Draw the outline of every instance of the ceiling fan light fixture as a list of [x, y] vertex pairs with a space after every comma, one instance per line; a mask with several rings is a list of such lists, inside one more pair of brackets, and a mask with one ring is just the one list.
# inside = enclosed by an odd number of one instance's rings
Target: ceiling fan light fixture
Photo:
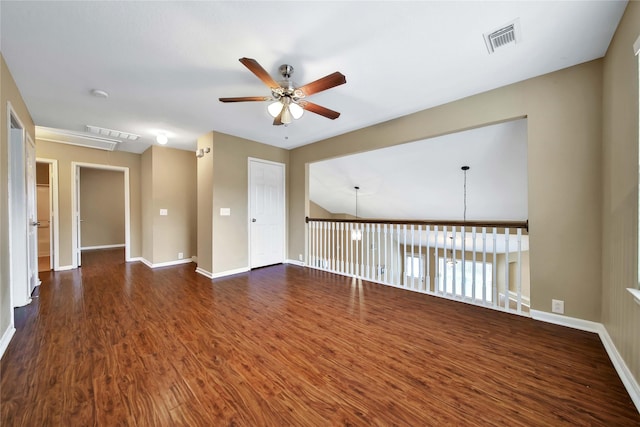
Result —
[[293, 102], [289, 104], [289, 108], [290, 112], [294, 119], [298, 119], [302, 117], [304, 110], [301, 106], [294, 102]]
[[267, 108], [269, 114], [274, 118], [276, 118], [282, 111], [283, 105], [280, 101], [276, 101], [276, 102], [271, 103]]
[[284, 106], [282, 110], [281, 117], [281, 122], [284, 124], [290, 124], [292, 120], [292, 115], [290, 110], [288, 106]]

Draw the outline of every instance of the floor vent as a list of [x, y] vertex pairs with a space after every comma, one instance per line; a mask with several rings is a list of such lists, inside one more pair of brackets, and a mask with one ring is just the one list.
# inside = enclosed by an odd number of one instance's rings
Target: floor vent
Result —
[[521, 41], [519, 24], [519, 20], [516, 20], [490, 33], [485, 33], [484, 35], [485, 43], [490, 54], [495, 52], [497, 49], [516, 44]]

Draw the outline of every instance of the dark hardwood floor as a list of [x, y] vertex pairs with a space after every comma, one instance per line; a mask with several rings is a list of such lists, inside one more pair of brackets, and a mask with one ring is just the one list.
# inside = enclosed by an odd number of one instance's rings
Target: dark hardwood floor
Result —
[[44, 273], [34, 303], [16, 311], [17, 332], [0, 363], [1, 426], [173, 426], [243, 425], [250, 426], [396, 425], [607, 426], [640, 425], [640, 418], [596, 335], [473, 306], [294, 266], [275, 266], [213, 281], [196, 274], [194, 264], [152, 270], [139, 263], [124, 264], [122, 249], [83, 254], [83, 267], [76, 271]]

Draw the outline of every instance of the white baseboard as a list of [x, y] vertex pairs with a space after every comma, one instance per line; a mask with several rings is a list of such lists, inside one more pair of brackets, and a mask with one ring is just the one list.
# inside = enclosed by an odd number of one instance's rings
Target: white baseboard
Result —
[[[146, 259], [142, 257], [139, 257], [134, 260], [141, 262], [150, 268], [154, 269], [156, 268], [172, 266], [184, 264], [192, 262], [191, 258], [188, 258], [184, 259], [165, 262], [159, 263], [152, 263]], [[135, 259], [130, 259], [133, 260]]]
[[617, 349], [604, 325], [601, 325], [601, 330], [599, 333], [600, 338], [607, 352], [612, 363], [624, 385], [637, 409], [640, 413], [640, 385], [631, 372]]
[[568, 327], [575, 329], [596, 333], [599, 333], [603, 325], [599, 323], [585, 320], [547, 312], [536, 310], [530, 310], [530, 314], [533, 319], [545, 322]]
[[75, 268], [71, 265], [66, 265], [64, 266], [58, 266], [58, 267], [53, 270], [55, 271], [65, 271], [72, 270]]
[[127, 245], [123, 244], [103, 245], [93, 246], [81, 247], [80, 249], [81, 251], [88, 250], [112, 249], [115, 248], [123, 248]]
[[546, 312], [535, 310], [530, 310], [531, 317], [536, 320], [573, 328], [598, 334], [605, 349], [614, 367], [625, 387], [637, 409], [640, 413], [640, 385], [627, 366], [617, 349], [607, 330], [603, 324], [599, 323]]
[[305, 265], [305, 263], [301, 261], [290, 259], [286, 259], [285, 262], [285, 264], [290, 264], [304, 267]]
[[[529, 307], [530, 307], [530, 298], [529, 298], [525, 296], [521, 296], [521, 303], [526, 306]], [[517, 293], [512, 291], [509, 291], [509, 299], [512, 301], [517, 302]]]
[[199, 267], [196, 268], [196, 273], [200, 274], [210, 279], [214, 278], [213, 277], [213, 274], [210, 272]]
[[237, 274], [244, 273], [250, 271], [250, 267], [243, 267], [237, 269], [229, 270], [217, 273], [213, 273], [211, 277], [212, 279], [224, 277]]
[[5, 332], [0, 340], [0, 359], [1, 359], [9, 344], [16, 331], [16, 330], [12, 323]]

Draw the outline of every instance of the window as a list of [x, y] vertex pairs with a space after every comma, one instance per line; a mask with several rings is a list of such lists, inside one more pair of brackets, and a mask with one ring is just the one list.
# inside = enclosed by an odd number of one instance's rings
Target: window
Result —
[[420, 257], [413, 255], [407, 255], [405, 261], [405, 275], [409, 278], [416, 278], [420, 279], [422, 270], [422, 260]]
[[[475, 274], [475, 299], [483, 300], [482, 292], [484, 288], [484, 300], [490, 302], [492, 301], [493, 292], [492, 288], [493, 264], [469, 260], [465, 261], [457, 260], [455, 264], [452, 264], [443, 258], [438, 258], [438, 291], [453, 294], [457, 296], [470, 298], [474, 298], [474, 272]], [[464, 269], [464, 285], [463, 282], [463, 267]], [[455, 273], [455, 285], [454, 282], [454, 271]]]

